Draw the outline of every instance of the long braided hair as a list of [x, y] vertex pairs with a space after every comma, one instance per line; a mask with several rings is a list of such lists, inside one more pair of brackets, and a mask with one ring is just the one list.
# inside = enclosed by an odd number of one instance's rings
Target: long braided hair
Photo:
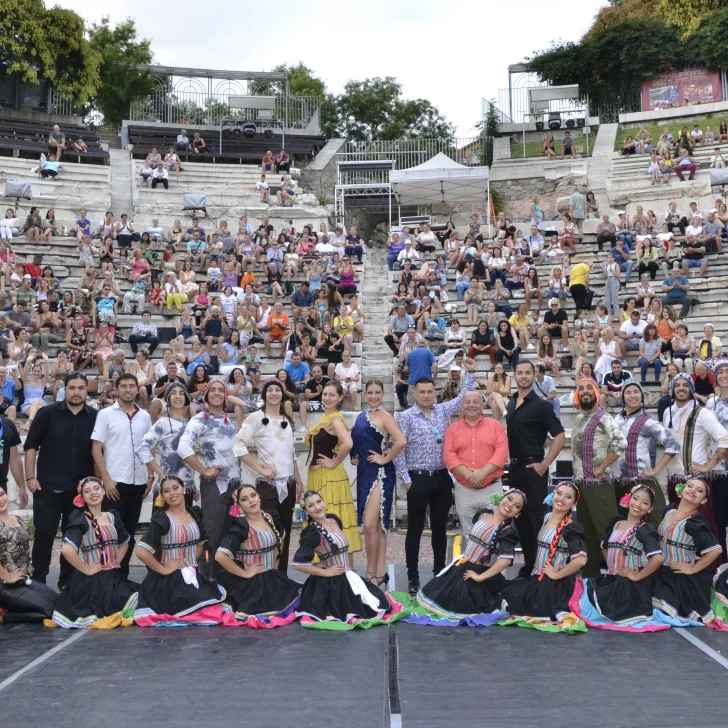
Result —
[[[248, 488], [253, 489], [257, 494], [258, 490], [254, 484], [243, 483], [233, 491], [232, 497], [233, 501], [233, 505], [228, 513], [236, 518], [243, 515], [242, 510], [238, 503], [239, 496], [243, 489]], [[285, 533], [281, 533], [277, 527], [274, 520], [270, 514], [261, 509], [261, 514], [264, 520], [267, 522], [275, 536], [278, 550], [280, 551]]]
[[[555, 531], [549, 546], [548, 556], [544, 566], [548, 565], [552, 565], [556, 555], [558, 546], [563, 530], [571, 521], [571, 511], [568, 511], [560, 521]], [[578, 502], [580, 495], [580, 491], [573, 482], [568, 481], [557, 484], [556, 489], [562, 486], [567, 486], [572, 488], [576, 495], [576, 502]], [[539, 582], [543, 579], [544, 575], [543, 570], [539, 576]]]
[[102, 565], [106, 566], [108, 559], [106, 553], [106, 541], [104, 540], [100, 525], [98, 521], [86, 503], [83, 497], [82, 492], [84, 485], [90, 482], [96, 482], [103, 487], [102, 482], [94, 476], [90, 476], [80, 481], [77, 489], [79, 494], [74, 500], [74, 504], [82, 508], [85, 516], [90, 522], [97, 543], [100, 550], [100, 560]]

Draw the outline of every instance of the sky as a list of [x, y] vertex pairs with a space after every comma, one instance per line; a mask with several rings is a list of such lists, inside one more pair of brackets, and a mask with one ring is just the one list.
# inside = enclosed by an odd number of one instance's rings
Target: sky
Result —
[[498, 90], [508, 86], [507, 67], [558, 40], [579, 40], [605, 0], [543, 2], [539, 0], [459, 0], [454, 6], [440, 0], [367, 0], [362, 3], [349, 0], [307, 0], [285, 3], [218, 0], [123, 0], [57, 0], [60, 6], [74, 10], [91, 23], [108, 14], [113, 24], [132, 16], [142, 37], [151, 38], [155, 61], [162, 65], [254, 71], [271, 70], [276, 64], [303, 62], [327, 83], [329, 90], [338, 94], [349, 79], [394, 76], [402, 85], [405, 98], [428, 98], [457, 127], [459, 136], [471, 136], [473, 124], [481, 118], [481, 99], [497, 98]]

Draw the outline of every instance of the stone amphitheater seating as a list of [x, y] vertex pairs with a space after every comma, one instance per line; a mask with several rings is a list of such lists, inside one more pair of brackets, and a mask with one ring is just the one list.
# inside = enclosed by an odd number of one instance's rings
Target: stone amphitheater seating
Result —
[[[266, 138], [261, 133], [250, 139], [232, 134], [223, 136], [221, 152], [219, 132], [209, 129], [196, 129], [186, 126], [187, 136], [191, 139], [197, 130], [206, 143], [207, 152], [203, 154], [178, 152], [183, 162], [251, 163], [259, 165], [266, 151], [276, 146], [280, 147], [281, 142], [277, 135], [272, 138]], [[170, 146], [174, 146], [180, 130], [179, 126], [137, 125], [128, 125], [130, 143], [134, 145], [133, 154], [135, 158], [144, 158], [154, 146], [163, 156]], [[292, 159], [312, 159], [325, 144], [325, 138], [319, 135], [286, 134], [285, 147]], [[280, 150], [274, 149], [276, 153]]]
[[[40, 153], [47, 152], [47, 139], [53, 125], [48, 123], [0, 116], [0, 154], [5, 154], [9, 152], [14, 156], [38, 158]], [[74, 162], [80, 162], [108, 164], [109, 154], [101, 147], [97, 133], [84, 126], [60, 123], [60, 131], [65, 134], [67, 146], [78, 137], [83, 137], [89, 151], [83, 153], [79, 153], [68, 148], [64, 152], [62, 161], [66, 163]]]

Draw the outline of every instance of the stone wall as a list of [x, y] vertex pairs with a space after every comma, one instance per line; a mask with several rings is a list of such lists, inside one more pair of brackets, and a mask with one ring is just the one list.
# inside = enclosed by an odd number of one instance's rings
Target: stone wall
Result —
[[557, 200], [571, 194], [575, 185], [586, 185], [586, 176], [582, 174], [569, 174], [555, 179], [547, 179], [543, 177], [501, 181], [492, 184], [492, 189], [497, 192], [506, 203], [508, 216], [515, 219], [530, 217], [529, 206], [534, 195], [539, 195], [539, 204], [542, 209], [546, 220], [557, 218], [560, 214], [557, 208]]
[[314, 160], [306, 168], [302, 170], [300, 184], [302, 188], [315, 194], [323, 194], [328, 202], [334, 198], [334, 188], [337, 178], [337, 164], [338, 160], [337, 153], [341, 151], [347, 141], [343, 139], [333, 139], [328, 141], [325, 147], [319, 152]]

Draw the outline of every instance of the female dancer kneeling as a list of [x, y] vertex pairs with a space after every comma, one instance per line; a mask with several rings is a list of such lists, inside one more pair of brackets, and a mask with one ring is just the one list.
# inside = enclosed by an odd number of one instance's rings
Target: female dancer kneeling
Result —
[[[39, 622], [51, 618], [57, 597], [56, 593], [42, 582], [30, 580], [31, 566], [30, 538], [26, 525], [20, 517], [11, 515], [8, 509], [8, 497], [4, 487], [0, 484], [0, 623]], [[19, 438], [13, 427], [13, 437]], [[9, 438], [11, 433], [6, 430], [5, 437]]]
[[712, 532], [707, 518], [697, 510], [708, 500], [709, 486], [701, 479], [690, 479], [685, 484], [679, 483], [675, 489], [680, 501], [679, 506], [670, 505], [658, 530], [665, 562], [654, 575], [652, 602], [658, 619], [674, 626], [701, 626], [706, 624], [717, 627], [711, 607], [712, 573], [708, 568], [721, 554], [721, 547]]
[[229, 512], [236, 520], [223, 538], [215, 556], [216, 562], [221, 566], [220, 577], [228, 591], [224, 608], [227, 613], [232, 613], [237, 622], [253, 628], [272, 628], [291, 623], [296, 617], [295, 611], [299, 603], [299, 585], [276, 568], [282, 542], [285, 534], [275, 512], [269, 514], [261, 509], [260, 497], [254, 485], [242, 484], [233, 494], [233, 505]]
[[483, 511], [476, 513], [462, 557], [455, 560], [417, 593], [415, 610], [404, 620], [412, 623], [448, 626], [460, 625], [477, 626], [488, 626], [509, 615], [500, 609], [501, 603], [500, 592], [507, 583], [502, 573], [513, 562], [518, 533], [511, 519], [517, 516], [526, 504], [526, 498], [523, 492], [517, 489], [511, 489], [504, 495], [491, 498], [497, 507], [494, 513]]
[[637, 485], [619, 501], [621, 506], [628, 508], [627, 516], [616, 515], [610, 523], [601, 546], [608, 568], [607, 573], [585, 580], [580, 594], [579, 584], [571, 604], [573, 611], [590, 626], [613, 630], [637, 632], [647, 632], [665, 630], [670, 626], [653, 618], [652, 593], [652, 576], [664, 562], [656, 529], [645, 521], [654, 508], [655, 492], [647, 485]]
[[586, 631], [586, 626], [570, 610], [569, 601], [574, 593], [577, 580], [577, 573], [587, 562], [583, 527], [571, 520], [571, 514], [580, 496], [578, 488], [571, 482], [558, 484], [553, 494], [544, 501], [554, 509], [546, 517], [537, 537], [538, 548], [535, 566], [532, 575], [509, 583], [502, 591], [503, 607], [511, 616], [499, 623], [504, 625], [515, 624], [545, 631], [574, 633]]
[[[293, 567], [309, 576], [302, 589], [301, 602], [297, 613], [304, 627], [338, 630], [350, 630], [356, 627], [366, 628], [399, 620], [407, 614], [402, 604], [372, 584], [363, 580], [349, 565], [348, 554], [349, 544], [340, 519], [335, 514], [327, 514], [325, 503], [318, 492], [309, 490], [303, 496], [303, 504], [309, 522], [300, 535], [300, 546], [294, 557]], [[310, 564], [317, 555], [319, 560], [318, 566]]]
[[168, 475], [160, 482], [160, 492], [164, 502], [163, 509], [155, 513], [143, 538], [136, 547], [136, 555], [149, 570], [139, 589], [138, 605], [134, 613], [134, 621], [140, 626], [216, 625], [223, 622], [222, 601], [226, 594], [222, 587], [204, 578], [197, 569], [199, 558], [204, 548], [205, 536], [199, 509], [188, 507], [185, 502], [185, 483], [178, 475]]
[[117, 511], [102, 511], [105, 492], [102, 482], [95, 477], [88, 477], [80, 482], [74, 503], [79, 508], [70, 515], [68, 527], [64, 535], [61, 553], [75, 569], [59, 595], [51, 622], [45, 621], [46, 626], [60, 626], [66, 628], [90, 628], [103, 629], [131, 625], [136, 601], [137, 586], [122, 576], [119, 566], [128, 548], [129, 536]]

